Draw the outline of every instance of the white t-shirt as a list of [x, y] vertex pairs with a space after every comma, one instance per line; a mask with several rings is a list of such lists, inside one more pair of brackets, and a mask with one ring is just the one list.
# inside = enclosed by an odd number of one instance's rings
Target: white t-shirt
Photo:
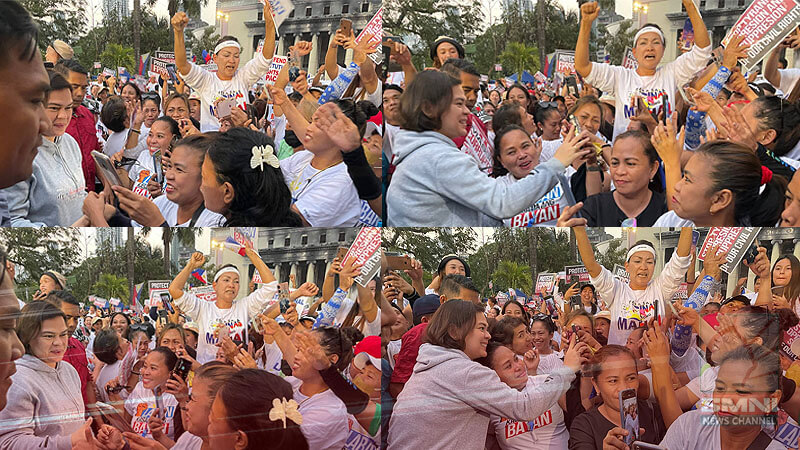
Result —
[[231, 339], [244, 342], [248, 340], [246, 333], [250, 318], [254, 317], [269, 305], [276, 303], [275, 294], [277, 290], [277, 281], [261, 285], [256, 291], [241, 299], [234, 301], [230, 309], [219, 309], [214, 302], [202, 300], [190, 292], [184, 292], [181, 296], [174, 299], [175, 304], [193, 321], [197, 323], [199, 328], [199, 333], [197, 351], [197, 361], [202, 364], [216, 359], [218, 337], [214, 334], [215, 323], [223, 323], [228, 327]]
[[263, 348], [266, 359], [264, 363], [261, 357], [257, 361], [257, 366], [258, 368], [282, 377], [284, 376], [281, 370], [281, 362], [283, 358], [282, 352], [275, 341], [270, 344], [264, 344]]
[[294, 377], [290, 376], [285, 378], [292, 386], [294, 391], [294, 399], [299, 405], [298, 410], [304, 419], [300, 427], [303, 434], [308, 442], [309, 448], [317, 450], [341, 450], [345, 445], [349, 431], [347, 410], [343, 402], [329, 389], [309, 397], [299, 392], [302, 381]]
[[400, 339], [390, 341], [387, 345], [387, 355], [390, 366], [393, 371], [396, 361], [396, 357], [399, 353], [401, 349], [402, 343], [402, 339]]
[[674, 110], [677, 88], [690, 81], [696, 73], [704, 68], [711, 55], [712, 48], [710, 45], [704, 48], [695, 45], [692, 50], [680, 56], [675, 60], [657, 69], [653, 76], [641, 76], [637, 74], [636, 70], [608, 64], [592, 63], [590, 75], [584, 78], [586, 82], [607, 93], [615, 96], [615, 105], [614, 138], [626, 130], [630, 122], [630, 117], [635, 115], [636, 103], [634, 99], [634, 95], [640, 95], [646, 98], [648, 104], [652, 106], [654, 113], [662, 110], [662, 100], [665, 93], [669, 96], [669, 105], [668, 110], [671, 114]]
[[237, 105], [244, 110], [249, 100], [249, 89], [257, 80], [268, 72], [272, 59], [265, 58], [262, 53], [258, 53], [241, 68], [237, 70], [232, 79], [227, 81], [221, 80], [216, 73], [209, 72], [190, 62], [191, 68], [188, 74], [183, 76], [187, 85], [196, 91], [200, 98], [201, 103], [200, 107], [201, 113], [200, 128], [201, 132], [218, 131], [220, 124], [215, 114], [217, 100], [225, 98], [235, 99]]
[[693, 227], [695, 226], [693, 222], [687, 219], [684, 219], [677, 215], [674, 211], [670, 210], [658, 218], [652, 227]]
[[[568, 448], [569, 434], [565, 426], [563, 409], [556, 403], [533, 421], [525, 422], [519, 422], [493, 415], [490, 416], [490, 429], [493, 429], [498, 443], [503, 450], [558, 450]], [[542, 383], [550, 375], [539, 375], [529, 377], [528, 385]]]
[[[508, 227], [526, 227], [531, 225], [538, 226], [555, 226], [559, 216], [569, 204], [564, 195], [565, 191], [561, 183], [557, 183], [553, 189], [526, 209], [513, 217], [503, 220], [504, 225]], [[513, 174], [509, 173], [504, 176], [497, 178], [498, 183], [509, 186], [519, 181]]]
[[[674, 423], [668, 429], [663, 439], [659, 445], [670, 450], [697, 449], [701, 449], [714, 450], [721, 449], [720, 430], [720, 426], [709, 425], [704, 419], [709, 414], [698, 410], [693, 410], [685, 413], [678, 417]], [[786, 447], [778, 442], [773, 440], [766, 448], [769, 450], [785, 450]]]
[[709, 367], [698, 376], [694, 378], [686, 385], [687, 389], [700, 399], [699, 400], [696, 405], [699, 410], [712, 411], [713, 393], [715, 389], [715, 383], [719, 370], [719, 366], [712, 367]]
[[142, 151], [128, 171], [128, 175], [133, 184], [132, 185], [132, 191], [143, 196], [148, 197], [145, 179], [150, 176], [157, 178], [156, 164], [160, 165], [161, 161], [153, 156], [148, 149], [148, 151]]
[[281, 170], [291, 193], [294, 204], [309, 224], [314, 227], [330, 227], [355, 226], [358, 222], [361, 211], [361, 203], [354, 185], [347, 172], [347, 168], [343, 162], [319, 171], [310, 165], [314, 155], [309, 151], [299, 151], [290, 157], [280, 161]]
[[546, 140], [542, 139], [542, 149], [539, 162], [543, 163], [547, 161], [553, 157], [557, 149], [561, 146], [563, 142], [563, 138], [559, 138], [555, 140]]
[[[354, 319], [352, 326], [358, 329], [366, 336], [375, 336], [380, 335], [380, 311], [379, 309], [375, 319], [371, 322], [367, 321], [363, 314]], [[348, 293], [338, 311], [334, 319], [334, 326], [339, 327], [343, 324], [349, 313], [354, 306], [357, 299], [357, 291], [354, 286]]]
[[103, 153], [110, 157], [124, 149], [127, 141], [128, 133], [128, 129], [125, 129], [119, 132], [112, 132], [107, 139], [103, 148]]
[[[122, 360], [119, 360], [113, 364], [103, 366], [97, 378], [96, 383], [98, 395], [98, 400], [109, 404], [109, 398], [105, 388], [108, 382], [118, 377]], [[124, 388], [119, 394], [125, 393]]]
[[[157, 402], [152, 390], [144, 388], [143, 383], [139, 381], [124, 404], [125, 410], [132, 416], [131, 425], [133, 431], [141, 436], [148, 438], [153, 438], [147, 423], [148, 420], [155, 411], [157, 407]], [[178, 401], [171, 393], [163, 393], [161, 396], [160, 405], [165, 410], [159, 412], [163, 420], [163, 433], [171, 439], [174, 439], [174, 416], [178, 407]]]
[[364, 429], [353, 415], [347, 415], [349, 430], [345, 446], [345, 450], [377, 450], [381, 447], [379, 441], [381, 434], [380, 426], [374, 436], [371, 436], [368, 431]]
[[171, 447], [171, 450], [200, 450], [202, 446], [203, 442], [201, 438], [192, 434], [187, 431], [185, 431], [178, 439], [175, 443], [175, 445]]
[[606, 301], [611, 314], [611, 320], [608, 343], [613, 344], [625, 345], [629, 334], [634, 329], [644, 324], [649, 318], [653, 317], [655, 300], [659, 301], [658, 307], [660, 316], [665, 314], [664, 303], [665, 299], [669, 301], [679, 286], [691, 262], [691, 255], [680, 257], [675, 252], [662, 271], [650, 282], [645, 290], [634, 290], [625, 282], [613, 276], [609, 270], [601, 266], [601, 273], [596, 277], [590, 277], [591, 283], [595, 286], [598, 296]]
[[537, 375], [549, 374], [559, 368], [564, 367], [563, 358], [563, 352], [559, 351], [560, 352], [554, 352], [547, 355], [541, 355], [540, 358], [539, 364], [537, 368]]
[[780, 85], [776, 87], [782, 91], [787, 98], [791, 93], [800, 78], [800, 68], [788, 68], [786, 69], [777, 69], [779, 74], [781, 75], [781, 80]]
[[[161, 195], [153, 200], [164, 218], [170, 227], [188, 227], [192, 219], [181, 224], [177, 224], [178, 205], [168, 199], [166, 195]], [[221, 226], [225, 221], [224, 216], [205, 208], [201, 213], [193, 226], [198, 227], [210, 227]]]

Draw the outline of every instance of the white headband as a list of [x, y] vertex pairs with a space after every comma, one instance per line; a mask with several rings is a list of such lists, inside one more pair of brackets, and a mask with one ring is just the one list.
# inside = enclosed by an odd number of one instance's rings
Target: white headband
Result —
[[229, 40], [221, 43], [215, 47], [214, 54], [218, 54], [221, 50], [227, 47], [235, 47], [239, 50], [241, 51], [241, 47], [239, 43], [235, 41]]
[[649, 252], [654, 258], [656, 257], [655, 250], [650, 246], [646, 244], [640, 244], [631, 248], [628, 252], [626, 256], [626, 261], [629, 261], [634, 254], [641, 251]]
[[665, 39], [662, 31], [655, 27], [651, 26], [646, 26], [637, 32], [634, 38], [633, 46], [635, 46], [640, 36], [646, 33], [653, 32], [658, 34], [661, 38], [663, 44], [665, 43]]
[[238, 275], [239, 275], [239, 272], [237, 268], [230, 266], [222, 269], [216, 272], [215, 276], [213, 281], [216, 282], [223, 274], [228, 273], [234, 273]]

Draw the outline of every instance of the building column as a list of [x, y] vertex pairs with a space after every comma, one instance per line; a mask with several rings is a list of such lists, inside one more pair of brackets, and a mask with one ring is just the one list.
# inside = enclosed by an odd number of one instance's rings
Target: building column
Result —
[[[295, 279], [297, 279], [298, 264], [295, 262], [291, 264], [290, 276], [292, 275], [294, 275]], [[291, 287], [291, 281], [289, 278], [290, 285]]]
[[353, 61], [353, 57], [354, 53], [353, 49], [347, 49], [345, 55], [345, 67], [346, 67]]
[[734, 268], [734, 273], [728, 274], [727, 283], [725, 288], [725, 292], [723, 292], [723, 298], [728, 298], [728, 296], [732, 295], [733, 289], [735, 288], [738, 281], [738, 271]]
[[284, 55], [284, 47], [285, 43], [284, 38], [283, 36], [280, 36], [279, 41], [278, 39], [276, 54], [280, 56]]
[[312, 49], [310, 53], [309, 58], [308, 74], [311, 76], [315, 75], [319, 67], [319, 48], [318, 50], [319, 33], [315, 33], [312, 37], [311, 44], [312, 42]]
[[301, 39], [300, 39], [301, 37], [299, 33], [297, 34], [295, 34], [293, 44], [292, 44], [293, 46], [297, 44]]
[[780, 240], [772, 240], [771, 242], [773, 246], [770, 260], [771, 260], [770, 266], [772, 267], [778, 259], [780, 256]]
[[315, 262], [313, 261], [309, 261], [306, 273], [306, 282], [316, 283], [315, 282], [315, 274], [314, 270], [315, 266]]
[[280, 281], [280, 273], [281, 265], [280, 263], [276, 263], [273, 272], [273, 274], [275, 278], [279, 283]]

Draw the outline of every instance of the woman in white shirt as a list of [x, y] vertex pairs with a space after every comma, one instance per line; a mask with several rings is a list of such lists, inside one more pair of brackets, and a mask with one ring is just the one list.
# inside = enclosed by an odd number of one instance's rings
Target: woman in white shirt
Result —
[[[695, 74], [705, 67], [711, 55], [711, 42], [705, 25], [693, 0], [681, 0], [694, 29], [695, 44], [692, 50], [680, 56], [675, 60], [662, 67], [658, 67], [664, 55], [666, 40], [663, 32], [657, 25], [646, 23], [635, 35], [633, 45], [633, 53], [638, 63], [638, 69], [629, 69], [619, 66], [589, 62], [589, 43], [593, 21], [598, 17], [599, 9], [597, 2], [588, 2], [581, 5], [581, 21], [578, 39], [576, 44], [574, 65], [577, 73], [595, 87], [616, 97], [614, 128], [614, 137], [626, 130], [631, 120], [637, 116], [648, 117], [647, 111], [636, 111], [636, 97], [643, 97], [646, 102], [645, 107], [654, 113], [669, 116], [674, 109], [677, 88], [691, 81]], [[665, 93], [668, 98], [667, 105], [664, 105]]]
[[215, 131], [219, 129], [221, 117], [217, 117], [217, 106], [219, 101], [225, 99], [233, 99], [237, 106], [244, 110], [248, 100], [249, 89], [260, 78], [268, 72], [274, 54], [276, 30], [269, 1], [263, 1], [263, 18], [265, 25], [264, 44], [261, 52], [246, 64], [242, 70], [238, 71], [242, 47], [234, 36], [223, 36], [218, 42], [214, 50], [213, 62], [218, 66], [218, 71], [213, 73], [203, 69], [186, 59], [184, 28], [188, 25], [189, 19], [185, 12], [178, 12], [172, 17], [171, 22], [174, 29], [174, 42], [175, 64], [186, 84], [196, 91], [201, 101], [201, 131]]
[[219, 340], [218, 328], [227, 327], [229, 335], [233, 341], [240, 341], [247, 345], [248, 340], [247, 329], [251, 318], [263, 311], [268, 305], [275, 303], [274, 296], [277, 291], [277, 283], [271, 271], [252, 248], [246, 248], [246, 255], [255, 267], [264, 283], [259, 289], [244, 298], [236, 300], [240, 284], [240, 277], [238, 269], [232, 265], [221, 266], [217, 271], [212, 284], [216, 294], [216, 300], [212, 302], [202, 300], [190, 292], [184, 292], [183, 289], [193, 271], [203, 266], [207, 260], [201, 252], [194, 252], [182, 271], [175, 277], [170, 285], [169, 290], [176, 306], [182, 310], [192, 321], [197, 323], [199, 328], [199, 338], [196, 360], [202, 364], [215, 359], [217, 351], [216, 345]]
[[608, 343], [624, 345], [631, 330], [641, 326], [654, 316], [656, 306], [661, 317], [665, 314], [665, 301], [670, 301], [673, 294], [679, 286], [691, 262], [690, 252], [692, 237], [692, 228], [682, 228], [676, 251], [657, 278], [652, 281], [655, 268], [656, 251], [648, 241], [638, 241], [627, 253], [625, 268], [630, 275], [629, 284], [614, 277], [610, 271], [595, 261], [593, 250], [584, 227], [575, 227], [574, 230], [581, 258], [599, 295], [606, 303], [611, 313], [611, 326]]

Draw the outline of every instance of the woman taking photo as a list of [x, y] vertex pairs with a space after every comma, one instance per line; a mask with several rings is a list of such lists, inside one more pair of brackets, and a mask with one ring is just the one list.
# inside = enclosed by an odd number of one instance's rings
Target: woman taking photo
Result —
[[676, 250], [659, 275], [653, 280], [656, 256], [655, 248], [648, 241], [639, 241], [627, 252], [625, 269], [630, 276], [630, 282], [626, 283], [614, 277], [610, 271], [596, 262], [593, 251], [584, 227], [575, 227], [574, 230], [581, 258], [590, 275], [591, 284], [596, 288], [598, 294], [606, 303], [611, 313], [611, 326], [608, 343], [624, 345], [631, 330], [641, 326], [654, 316], [654, 309], [657, 305], [659, 315], [663, 316], [665, 312], [664, 302], [670, 300], [682, 281], [691, 261], [690, 253], [692, 236], [692, 228], [682, 228]]
[[800, 296], [800, 260], [792, 254], [782, 256], [774, 263], [771, 273], [771, 286], [779, 289], [773, 289], [773, 307], [780, 307], [789, 308], [800, 316], [800, 302], [797, 301]]
[[396, 169], [387, 193], [388, 222], [395, 226], [431, 224], [438, 226], [499, 225], [502, 219], [515, 216], [546, 195], [558, 183], [558, 178], [573, 161], [588, 156], [589, 150], [582, 149], [585, 140], [578, 141], [574, 146], [560, 148], [552, 160], [540, 165], [529, 175], [510, 186], [485, 176], [471, 156], [460, 151], [453, 142], [454, 138], [466, 135], [466, 124], [469, 113], [464, 93], [459, 81], [443, 73], [432, 71], [425, 71], [417, 76], [404, 93], [401, 103], [401, 113], [404, 129], [398, 132], [394, 150]]
[[619, 227], [626, 221], [635, 225], [647, 227], [652, 226], [667, 209], [664, 195], [661, 191], [661, 181], [658, 175], [659, 163], [658, 156], [647, 133], [640, 131], [627, 131], [618, 136], [612, 148], [606, 147], [606, 151], [610, 150], [610, 174], [614, 187], [614, 191], [601, 193], [587, 197], [580, 215], [587, 220], [587, 226], [593, 227], [602, 226]]
[[587, 148], [591, 150], [590, 157], [585, 160], [576, 160], [567, 171], [571, 188], [577, 202], [583, 201], [589, 196], [609, 191], [610, 183], [610, 177], [606, 172], [610, 159], [608, 154], [597, 152], [601, 150], [610, 151], [611, 147], [603, 138], [598, 137], [602, 118], [602, 105], [596, 97], [589, 95], [580, 98], [567, 112], [567, 118], [574, 117], [582, 132], [586, 132], [592, 141], [586, 144]]
[[[500, 381], [495, 371], [474, 361], [487, 355], [486, 348], [490, 338], [482, 307], [463, 300], [449, 300], [439, 307], [428, 325], [413, 374], [398, 397], [393, 409], [388, 440], [388, 449], [444, 448], [483, 449], [490, 414], [518, 421], [532, 421], [547, 411], [566, 391], [575, 373], [586, 360], [581, 355], [587, 349], [585, 344], [572, 342], [565, 356], [565, 367], [555, 371], [542, 383], [528, 384], [520, 391]], [[432, 422], [439, 425], [439, 434], [424, 433]]]
[[15, 362], [16, 371], [8, 381], [11, 386], [8, 390], [6, 407], [0, 412], [0, 446], [7, 448], [44, 448], [51, 445], [55, 448], [68, 448], [85, 439], [84, 418], [84, 405], [78, 373], [73, 366], [62, 360], [67, 347], [68, 334], [65, 316], [59, 308], [45, 301], [34, 301], [25, 306], [18, 321], [16, 332], [25, 349], [25, 355]]
[[279, 162], [274, 152], [274, 141], [264, 134], [243, 128], [234, 128], [216, 136], [211, 144], [202, 164], [202, 182], [199, 188], [202, 194], [204, 208], [224, 217], [224, 226], [254, 225], [265, 226], [302, 226], [300, 218], [291, 208], [292, 197], [281, 172]]
[[189, 22], [188, 16], [182, 11], [175, 14], [170, 20], [174, 31], [174, 43], [175, 65], [186, 84], [196, 92], [201, 101], [201, 132], [215, 131], [221, 126], [216, 113], [219, 99], [235, 99], [237, 107], [245, 109], [250, 87], [269, 70], [275, 49], [275, 38], [276, 32], [271, 8], [268, 1], [263, 4], [263, 19], [265, 23], [265, 36], [262, 52], [256, 55], [239, 71], [240, 56], [242, 47], [234, 36], [223, 36], [217, 43], [213, 53], [213, 61], [219, 68], [216, 73], [210, 72], [188, 61], [186, 57], [184, 30]]
[[674, 193], [671, 199], [671, 210], [659, 218], [653, 226], [658, 227], [689, 226], [773, 226], [779, 221], [783, 206], [784, 193], [787, 185], [786, 179], [762, 166], [758, 156], [741, 144], [719, 140], [704, 143], [695, 151], [686, 164], [681, 178], [679, 163], [666, 163], [667, 158], [676, 159], [676, 146], [668, 137], [664, 142], [664, 151], [659, 150], [665, 162], [666, 180], [679, 179], [674, 185]]
[[[635, 357], [627, 348], [617, 345], [608, 345], [595, 352], [590, 363], [592, 384], [602, 401], [601, 404], [577, 416], [572, 422], [570, 429], [569, 449], [591, 449], [602, 450], [607, 439], [624, 431], [625, 424], [621, 423], [621, 419], [619, 393], [627, 389], [637, 390], [639, 386], [639, 376]], [[637, 399], [638, 425], [644, 431], [636, 440], [652, 444], [660, 441], [667, 431], [659, 409], [648, 402]]]
[[[494, 415], [490, 416], [490, 429], [488, 440], [496, 440], [502, 450], [524, 448], [528, 450], [540, 449], [547, 450], [566, 449], [569, 438], [569, 434], [565, 425], [563, 410], [555, 401], [546, 412], [535, 420], [524, 425], [519, 422]], [[548, 375], [536, 376], [528, 376], [531, 371], [536, 369], [528, 358], [524, 360], [506, 346], [494, 341], [490, 341], [486, 348], [487, 356], [477, 360], [483, 365], [495, 371], [502, 382], [514, 389], [521, 391], [528, 385], [534, 386], [543, 383]]]
[[112, 314], [110, 320], [110, 327], [118, 332], [119, 336], [125, 339], [131, 340], [129, 334], [131, 324], [131, 320], [127, 314], [121, 312], [117, 312]]

